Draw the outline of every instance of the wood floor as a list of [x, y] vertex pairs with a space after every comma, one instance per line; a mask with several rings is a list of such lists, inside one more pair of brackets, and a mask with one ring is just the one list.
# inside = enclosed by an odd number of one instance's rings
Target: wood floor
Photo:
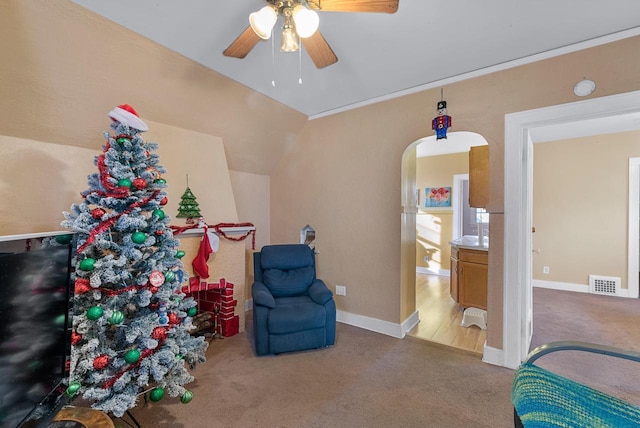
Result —
[[463, 312], [461, 308], [456, 305], [449, 293], [449, 277], [424, 274], [416, 274], [416, 306], [419, 313], [420, 322], [408, 334], [412, 336], [450, 346], [482, 354], [487, 332], [474, 325], [466, 328], [461, 326]]

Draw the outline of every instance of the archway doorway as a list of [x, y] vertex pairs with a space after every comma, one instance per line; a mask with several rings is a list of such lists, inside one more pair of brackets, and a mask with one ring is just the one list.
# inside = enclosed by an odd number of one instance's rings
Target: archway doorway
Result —
[[[403, 178], [402, 182], [403, 208], [402, 234], [403, 238], [403, 279], [413, 285], [402, 284], [415, 292], [416, 309], [419, 314], [420, 323], [409, 331], [410, 335], [454, 347], [482, 353], [486, 334], [476, 326], [461, 327], [462, 310], [450, 296], [450, 277], [449, 273], [450, 241], [461, 236], [463, 228], [463, 184], [468, 183], [469, 161], [469, 149], [474, 146], [487, 145], [487, 141], [480, 135], [470, 132], [450, 132], [445, 140], [436, 140], [435, 136], [424, 137], [410, 144], [405, 151], [402, 164]], [[432, 208], [425, 207], [425, 186], [443, 186], [452, 193], [451, 206]], [[407, 261], [413, 256], [413, 264]], [[466, 209], [467, 216], [472, 210]]]

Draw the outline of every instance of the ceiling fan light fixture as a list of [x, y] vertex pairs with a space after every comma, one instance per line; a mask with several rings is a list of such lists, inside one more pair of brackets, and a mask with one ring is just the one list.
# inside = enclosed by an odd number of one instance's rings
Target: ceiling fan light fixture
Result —
[[296, 32], [292, 20], [292, 12], [291, 8], [284, 8], [283, 13], [285, 20], [282, 29], [281, 48], [281, 52], [296, 52], [300, 50], [298, 34]]
[[301, 4], [297, 4], [293, 9], [292, 15], [296, 30], [298, 34], [301, 38], [307, 38], [313, 35], [317, 30], [319, 26], [319, 17], [316, 12], [307, 8]]
[[254, 32], [262, 39], [269, 39], [273, 28], [277, 20], [278, 15], [274, 8], [269, 5], [262, 8], [258, 11], [250, 14], [249, 19], [250, 25]]
[[300, 48], [297, 34], [293, 28], [293, 26], [288, 26], [285, 24], [284, 28], [283, 26], [281, 45], [281, 52], [297, 52]]

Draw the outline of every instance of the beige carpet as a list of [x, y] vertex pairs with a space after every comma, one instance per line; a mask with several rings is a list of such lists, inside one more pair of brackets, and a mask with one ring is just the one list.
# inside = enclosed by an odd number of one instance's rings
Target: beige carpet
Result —
[[[251, 330], [230, 338], [212, 341], [207, 354], [207, 362], [192, 371], [198, 380], [190, 385], [194, 395], [192, 402], [186, 405], [173, 398], [166, 398], [158, 403], [142, 403], [131, 412], [143, 427], [382, 427], [492, 427], [512, 427], [512, 408], [509, 394], [514, 371], [483, 363], [477, 355], [410, 337], [401, 340], [339, 323], [336, 345], [330, 348], [276, 356], [256, 357], [251, 346]], [[116, 421], [116, 426], [128, 427], [123, 421]]]
[[[538, 288], [533, 289], [534, 312], [534, 331], [531, 348], [553, 341], [566, 340], [584, 341], [623, 348], [640, 352], [640, 300]], [[630, 402], [640, 405], [640, 364], [624, 360], [576, 351], [549, 354], [541, 358], [536, 364]]]

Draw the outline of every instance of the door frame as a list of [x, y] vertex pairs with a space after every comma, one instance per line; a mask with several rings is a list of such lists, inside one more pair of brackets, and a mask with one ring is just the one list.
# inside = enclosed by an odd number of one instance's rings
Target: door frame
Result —
[[640, 113], [640, 91], [596, 98], [505, 115], [505, 135], [504, 154], [505, 158], [504, 195], [503, 322], [503, 343], [502, 356], [494, 355], [499, 360], [490, 362], [516, 369], [526, 357], [529, 349], [532, 329], [532, 300], [526, 296], [531, 295], [532, 279], [527, 272], [531, 272], [531, 215], [532, 205], [531, 198], [532, 190], [529, 178], [533, 168], [532, 149], [533, 140], [531, 133], [540, 128], [567, 123]]
[[464, 204], [463, 182], [469, 180], [469, 173], [463, 174], [454, 174], [453, 177], [452, 202], [453, 214], [453, 230], [452, 234], [454, 239], [462, 237], [464, 228], [463, 221], [464, 216], [462, 211]]

